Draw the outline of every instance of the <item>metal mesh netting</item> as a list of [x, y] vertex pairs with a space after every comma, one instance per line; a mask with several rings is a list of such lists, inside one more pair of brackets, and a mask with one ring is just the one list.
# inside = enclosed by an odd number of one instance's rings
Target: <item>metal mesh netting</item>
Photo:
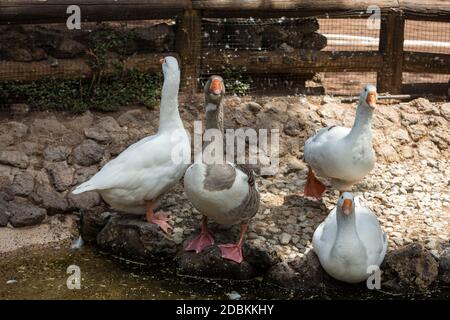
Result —
[[[406, 20], [405, 25], [405, 31], [404, 50], [407, 51], [422, 52], [440, 54], [450, 54], [450, 23], [442, 22], [426, 21]], [[450, 74], [417, 73], [411, 73], [405, 72], [403, 75], [403, 83], [407, 84], [422, 83], [446, 83], [450, 82]]]
[[[81, 30], [67, 30], [65, 24], [11, 25], [0, 26], [0, 103], [11, 102], [22, 99], [24, 93], [40, 91], [33, 83], [38, 82], [46, 84], [48, 93], [43, 97], [38, 95], [31, 98], [46, 103], [58, 104], [55, 93], [50, 92], [52, 87], [59, 92], [70, 91], [73, 98], [66, 103], [74, 102], [78, 96], [88, 97], [86, 104], [95, 104], [100, 110], [107, 97], [115, 97], [117, 92], [126, 94], [116, 99], [115, 105], [136, 101], [151, 105], [157, 98], [157, 86], [162, 80], [152, 75], [161, 75], [159, 63], [155, 63], [162, 55], [177, 52], [177, 20], [168, 20], [149, 20], [118, 22], [84, 23]], [[297, 94], [301, 93], [316, 94], [355, 95], [365, 83], [376, 84], [377, 77], [376, 72], [359, 72], [352, 64], [358, 59], [343, 58], [343, 72], [327, 68], [327, 61], [336, 54], [347, 53], [350, 58], [356, 53], [378, 52], [380, 38], [379, 21], [374, 24], [358, 13], [347, 13], [335, 16], [322, 15], [308, 18], [247, 19], [202, 19], [200, 40], [190, 42], [190, 46], [197, 48], [199, 65], [198, 90], [210, 74], [221, 74], [225, 79], [228, 92], [239, 94]], [[449, 23], [406, 20], [404, 50], [442, 54], [450, 54], [450, 42]], [[447, 83], [450, 78], [448, 74], [426, 74], [403, 72], [403, 83]], [[27, 83], [25, 87], [19, 88], [19, 83]], [[322, 66], [318, 69], [310, 68], [317, 65]]]

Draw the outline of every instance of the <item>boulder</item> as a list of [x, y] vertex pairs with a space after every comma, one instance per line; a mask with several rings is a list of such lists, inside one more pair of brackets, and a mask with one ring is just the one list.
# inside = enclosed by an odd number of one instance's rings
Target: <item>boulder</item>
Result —
[[4, 227], [7, 225], [9, 218], [9, 217], [7, 210], [7, 205], [8, 207], [7, 201], [3, 199], [0, 196], [0, 227]]
[[127, 111], [120, 116], [118, 117], [117, 121], [121, 126], [136, 127], [141, 128], [144, 124], [146, 120], [146, 117], [142, 110], [138, 109], [135, 109]]
[[88, 242], [94, 242], [97, 240], [97, 236], [102, 230], [105, 226], [109, 220], [114, 214], [107, 212], [97, 212], [88, 210], [82, 213], [81, 220], [81, 228], [80, 232], [83, 239]]
[[81, 194], [76, 195], [70, 192], [67, 197], [68, 203], [70, 208], [76, 210], [86, 210], [94, 207], [100, 204], [101, 203], [101, 199], [99, 194], [98, 193], [94, 191], [89, 191], [91, 192], [85, 192]]
[[94, 141], [89, 139], [85, 140], [73, 150], [71, 157], [76, 164], [83, 166], [89, 166], [95, 164], [99, 162], [103, 156], [105, 148]]
[[61, 194], [54, 190], [52, 186], [45, 183], [41, 183], [37, 185], [36, 189], [32, 195], [33, 200], [41, 206], [47, 209], [48, 213], [51, 214], [64, 212], [68, 210], [68, 203], [65, 197]]
[[46, 210], [42, 208], [36, 206], [26, 201], [22, 202], [13, 201], [8, 203], [7, 210], [9, 214], [9, 221], [13, 227], [22, 227], [27, 226], [36, 225], [40, 223], [45, 219], [46, 215]]
[[441, 254], [439, 262], [439, 281], [448, 286], [450, 285], [450, 248], [448, 245], [447, 247]]
[[[186, 240], [183, 246], [176, 255], [175, 260], [179, 267], [181, 273], [191, 275], [210, 278], [218, 278], [246, 280], [263, 275], [274, 265], [280, 261], [278, 255], [273, 251], [264, 249], [246, 242], [243, 248], [244, 261], [240, 264], [233, 261], [227, 260], [221, 257], [220, 249], [215, 245], [205, 248], [201, 253], [188, 252], [183, 249], [187, 244], [197, 233]], [[214, 224], [209, 226], [213, 233], [216, 244], [225, 243], [234, 243], [238, 237], [239, 230], [236, 226], [231, 229], [224, 229], [221, 227]]]
[[148, 223], [138, 216], [136, 218], [118, 217], [112, 217], [97, 236], [97, 244], [103, 249], [119, 255], [142, 261], [146, 261], [150, 262], [156, 260], [172, 259], [177, 251], [177, 244], [167, 235], [162, 232], [157, 225]]
[[45, 160], [48, 161], [65, 161], [72, 150], [68, 147], [64, 146], [49, 146], [44, 150], [43, 155]]
[[34, 187], [34, 178], [31, 174], [27, 172], [22, 172], [24, 173], [17, 174], [14, 178], [13, 182], [10, 187], [11, 192], [15, 195], [18, 196], [27, 196], [33, 191]]
[[67, 131], [66, 127], [57, 120], [56, 117], [53, 116], [48, 118], [42, 119], [35, 119], [32, 124], [30, 130], [33, 135], [41, 135], [45, 136], [52, 135], [61, 135]]
[[385, 264], [380, 268], [386, 272], [382, 274], [384, 279], [388, 279], [389, 285], [395, 284], [392, 286], [409, 290], [425, 291], [437, 280], [439, 265], [430, 252], [425, 249], [420, 243], [412, 243], [408, 245], [396, 250], [388, 252], [385, 258]]
[[47, 169], [51, 183], [53, 184], [57, 191], [64, 191], [68, 189], [73, 183], [73, 179], [74, 169], [68, 166], [65, 161], [61, 162], [52, 163], [48, 165]]
[[24, 124], [19, 122], [12, 121], [1, 125], [0, 132], [1, 133], [6, 133], [13, 137], [15, 139], [20, 139], [24, 137], [28, 134], [28, 128], [29, 127]]
[[294, 260], [289, 262], [282, 262], [275, 265], [271, 268], [267, 275], [267, 280], [280, 286], [288, 289], [306, 292], [314, 292], [321, 289], [324, 279], [325, 274], [318, 258], [314, 252], [311, 249], [307, 254]]
[[22, 151], [4, 150], [5, 151], [0, 151], [0, 164], [3, 164], [12, 166], [17, 167], [22, 169], [26, 169], [28, 167], [29, 163], [29, 159], [27, 155], [23, 152]]

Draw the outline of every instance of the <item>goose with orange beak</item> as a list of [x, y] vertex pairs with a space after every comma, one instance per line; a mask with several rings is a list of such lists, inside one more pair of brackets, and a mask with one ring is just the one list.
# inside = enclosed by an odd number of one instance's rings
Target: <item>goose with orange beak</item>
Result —
[[188, 168], [184, 177], [184, 185], [187, 196], [195, 208], [199, 210], [202, 215], [202, 224], [200, 234], [189, 241], [185, 247], [186, 251], [202, 252], [205, 248], [214, 244], [214, 239], [207, 225], [209, 219], [224, 225], [241, 225], [241, 231], [237, 243], [223, 244], [219, 245], [221, 256], [225, 259], [240, 263], [244, 260], [242, 249], [249, 220], [257, 213], [260, 203], [260, 197], [256, 184], [254, 172], [244, 165], [239, 165], [226, 161], [222, 144], [224, 131], [223, 99], [225, 92], [225, 88], [222, 78], [218, 76], [211, 76], [204, 88], [205, 95], [206, 129], [204, 136], [215, 132], [214, 138], [204, 143], [202, 152], [196, 158], [193, 164]]
[[338, 126], [331, 126], [320, 130], [305, 142], [304, 153], [304, 158], [308, 165], [308, 176], [304, 191], [304, 196], [320, 198], [326, 188], [324, 184], [316, 178], [316, 175], [323, 178], [328, 179], [332, 187], [342, 192], [351, 190], [352, 186], [361, 180], [373, 169], [376, 159], [372, 143], [372, 136], [371, 125], [373, 113], [376, 108], [377, 95], [376, 88], [372, 85], [366, 85], [361, 93], [353, 126], [349, 128]]
[[[159, 125], [158, 131], [153, 135], [146, 137], [131, 145], [114, 159], [105, 164], [101, 170], [90, 179], [77, 187], [71, 193], [78, 194], [90, 191], [97, 191], [111, 207], [127, 215], [145, 216], [148, 223], [155, 224], [167, 234], [170, 228], [167, 215], [162, 212], [155, 212], [160, 198], [180, 181], [190, 162], [191, 148], [190, 140], [180, 117], [178, 106], [178, 95], [180, 80], [180, 70], [176, 58], [168, 56], [160, 60], [164, 76], [164, 81], [161, 94], [161, 101]], [[177, 150], [179, 157], [173, 157], [173, 150]]]
[[370, 276], [371, 272], [369, 266], [380, 266], [383, 260], [387, 250], [387, 238], [381, 228], [377, 218], [373, 212], [362, 204], [359, 197], [354, 197], [350, 192], [344, 192], [339, 198], [337, 205], [315, 231], [313, 237], [313, 248], [319, 259], [322, 266], [329, 275], [338, 280], [350, 283], [357, 283], [365, 280]]

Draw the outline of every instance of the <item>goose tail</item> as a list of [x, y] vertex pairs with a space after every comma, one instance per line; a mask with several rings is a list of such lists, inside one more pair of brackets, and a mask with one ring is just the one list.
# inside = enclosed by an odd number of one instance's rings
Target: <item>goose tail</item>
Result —
[[96, 190], [96, 187], [89, 181], [83, 183], [77, 187], [71, 192], [74, 194], [80, 194], [89, 191]]

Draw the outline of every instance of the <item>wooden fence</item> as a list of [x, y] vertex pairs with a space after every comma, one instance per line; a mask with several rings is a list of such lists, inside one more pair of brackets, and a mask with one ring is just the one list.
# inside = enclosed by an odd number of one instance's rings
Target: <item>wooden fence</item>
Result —
[[[151, 19], [176, 19], [177, 25], [175, 45], [176, 53], [181, 60], [184, 88], [191, 91], [199, 90], [197, 81], [202, 71], [203, 60], [201, 44], [202, 18], [243, 18], [306, 17], [327, 14], [331, 17], [347, 19], [368, 17], [367, 8], [372, 5], [381, 8], [381, 27], [379, 33], [379, 49], [375, 51], [322, 51], [317, 53], [317, 59], [305, 61], [297, 52], [283, 53], [283, 60], [278, 52], [245, 50], [233, 52], [233, 57], [226, 57], [226, 63], [233, 66], [245, 66], [249, 73], [300, 74], [322, 72], [376, 72], [378, 91], [397, 94], [402, 92], [402, 72], [423, 73], [450, 74], [450, 54], [404, 51], [404, 33], [406, 20], [435, 21], [450, 23], [450, 0], [372, 0], [368, 1], [340, 0], [250, 0], [246, 1], [226, 0], [167, 0], [163, 1], [147, 0], [83, 0], [79, 1], [65, 0], [0, 0], [0, 24], [13, 24], [65, 22], [68, 16], [66, 10], [69, 5], [76, 4], [80, 6], [82, 21], [105, 21]], [[41, 62], [28, 63], [10, 62], [8, 68], [24, 70], [24, 80], [34, 80], [27, 77], [27, 67], [34, 71], [34, 77], [59, 76], [58, 71]], [[72, 66], [70, 76], [80, 75], [89, 76], [90, 68], [81, 62]], [[219, 70], [225, 61], [217, 58], [207, 66], [212, 70]], [[7, 80], [11, 77], [0, 66], [0, 80]], [[134, 57], [129, 61], [130, 66], [139, 66], [140, 57]], [[427, 89], [433, 90], [433, 86], [448, 88], [448, 84], [430, 84]], [[157, 58], [154, 65], [146, 64], [148, 70], [158, 70]]]

